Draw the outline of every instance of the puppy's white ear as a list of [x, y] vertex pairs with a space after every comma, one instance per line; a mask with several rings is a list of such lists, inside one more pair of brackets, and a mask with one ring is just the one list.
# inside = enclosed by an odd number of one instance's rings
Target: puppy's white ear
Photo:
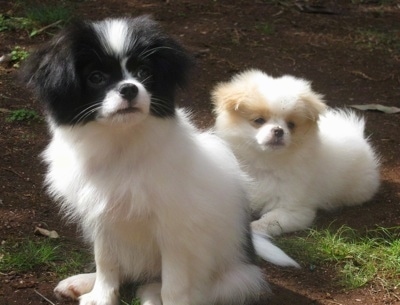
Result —
[[320, 114], [324, 113], [327, 108], [327, 106], [323, 100], [323, 96], [315, 92], [311, 91], [310, 92], [306, 94], [301, 96], [301, 100], [303, 101], [305, 105], [305, 109], [307, 113], [307, 117], [313, 121], [318, 121]]
[[211, 98], [214, 106], [214, 112], [218, 115], [225, 111], [237, 111], [241, 100], [246, 91], [237, 88], [228, 82], [224, 83], [219, 83], [213, 90], [211, 94]]

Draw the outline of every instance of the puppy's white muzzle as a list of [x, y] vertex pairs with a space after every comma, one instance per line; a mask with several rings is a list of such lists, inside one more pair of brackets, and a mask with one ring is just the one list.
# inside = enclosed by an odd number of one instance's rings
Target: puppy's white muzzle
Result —
[[149, 93], [141, 83], [135, 80], [128, 80], [120, 83], [106, 95], [101, 108], [99, 117], [101, 122], [102, 121], [117, 123], [136, 122], [140, 121], [146, 117], [149, 113], [150, 109], [151, 97]]

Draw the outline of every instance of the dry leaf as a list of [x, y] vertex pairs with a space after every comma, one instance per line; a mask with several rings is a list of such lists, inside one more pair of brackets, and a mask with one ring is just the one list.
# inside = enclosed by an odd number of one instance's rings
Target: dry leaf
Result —
[[365, 111], [370, 110], [379, 111], [390, 114], [398, 113], [400, 112], [400, 108], [392, 106], [387, 106], [379, 104], [368, 104], [364, 105], [350, 105], [350, 107], [360, 110]]
[[48, 230], [43, 228], [37, 227], [35, 229], [35, 233], [37, 233], [47, 237], [55, 239], [59, 238], [59, 236], [57, 232], [53, 230], [51, 231]]

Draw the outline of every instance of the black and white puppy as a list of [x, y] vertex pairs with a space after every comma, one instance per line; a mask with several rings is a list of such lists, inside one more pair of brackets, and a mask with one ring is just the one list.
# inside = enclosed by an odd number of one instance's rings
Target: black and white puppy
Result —
[[58, 296], [79, 299], [81, 305], [112, 305], [118, 303], [118, 288], [122, 281], [137, 281], [143, 284], [137, 291], [143, 305], [172, 305], [242, 303], [257, 296], [266, 287], [261, 270], [255, 263], [255, 252], [275, 264], [297, 266], [295, 262], [267, 240], [250, 232], [247, 197], [243, 186], [247, 181], [234, 156], [222, 140], [209, 133], [199, 133], [183, 110], [175, 109], [174, 98], [175, 90], [184, 83], [191, 60], [185, 50], [174, 40], [162, 32], [154, 21], [146, 16], [132, 19], [108, 19], [103, 21], [77, 23], [67, 28], [48, 43], [31, 55], [24, 69], [25, 80], [36, 92], [40, 100], [46, 107], [52, 138], [42, 157], [48, 166], [46, 181], [50, 194], [59, 201], [64, 212], [80, 224], [86, 238], [93, 244], [97, 273], [76, 275], [59, 283], [55, 290]]

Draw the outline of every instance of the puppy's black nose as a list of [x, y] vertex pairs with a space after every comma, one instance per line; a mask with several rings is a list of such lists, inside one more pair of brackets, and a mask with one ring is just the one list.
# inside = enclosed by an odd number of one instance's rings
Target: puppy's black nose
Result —
[[273, 127], [273, 132], [275, 137], [278, 138], [282, 138], [284, 134], [284, 130], [283, 129], [279, 127], [275, 127], [274, 129]]
[[131, 101], [137, 96], [138, 92], [139, 91], [137, 86], [133, 84], [123, 84], [119, 89], [119, 93], [122, 97], [128, 101]]

